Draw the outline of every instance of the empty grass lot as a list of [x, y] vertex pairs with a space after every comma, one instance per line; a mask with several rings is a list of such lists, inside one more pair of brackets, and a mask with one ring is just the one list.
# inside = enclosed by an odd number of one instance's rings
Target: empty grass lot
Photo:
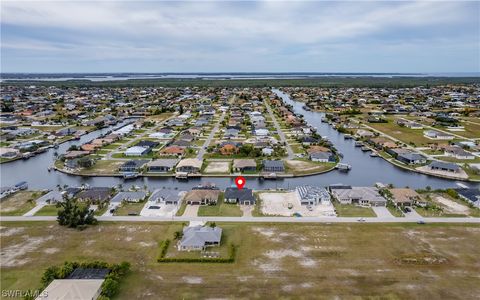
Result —
[[55, 204], [54, 206], [53, 204], [51, 205], [47, 205], [43, 207], [37, 212], [36, 211], [35, 216], [57, 216], [58, 209]]
[[362, 207], [350, 204], [341, 204], [335, 201], [333, 201], [334, 206], [337, 213], [337, 216], [342, 217], [376, 217], [376, 215], [372, 208], [368, 207]]
[[0, 201], [0, 215], [5, 216], [17, 216], [22, 215], [34, 208], [36, 204], [34, 200], [35, 200], [45, 193], [38, 191], [19, 191], [14, 194], [10, 195]]
[[238, 205], [234, 204], [232, 204], [224, 203], [223, 200], [219, 200], [217, 204], [216, 205], [212, 205], [200, 206], [198, 212], [198, 216], [223, 216], [240, 217], [244, 214], [243, 213]]
[[125, 202], [120, 205], [116, 210], [114, 215], [119, 216], [126, 216], [130, 214], [139, 215], [141, 211], [145, 204], [145, 201], [136, 203], [132, 202]]
[[228, 239], [239, 246], [236, 260], [234, 264], [158, 263], [159, 241], [172, 237], [173, 233], [182, 228], [180, 223], [104, 223], [79, 231], [58, 226], [55, 222], [35, 222], [13, 223], [3, 222], [0, 236], [2, 260], [0, 279], [3, 290], [25, 290], [39, 286], [42, 273], [47, 267], [74, 260], [81, 261], [101, 260], [114, 263], [129, 261], [132, 265], [130, 274], [122, 281], [119, 294], [115, 299], [199, 299], [214, 298], [233, 299], [309, 299], [314, 298], [333, 299], [476, 299], [480, 292], [478, 272], [480, 261], [478, 254], [480, 226], [472, 224], [459, 225], [449, 224], [313, 224], [216, 224], [230, 233]]

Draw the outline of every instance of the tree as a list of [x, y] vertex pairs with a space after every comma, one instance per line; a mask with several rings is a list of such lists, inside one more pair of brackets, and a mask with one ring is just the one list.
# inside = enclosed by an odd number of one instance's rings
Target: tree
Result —
[[93, 210], [89, 209], [88, 205], [80, 205], [76, 199], [65, 198], [64, 201], [58, 203], [56, 206], [60, 208], [57, 214], [57, 220], [60, 226], [66, 226], [72, 228], [83, 227], [87, 225], [96, 224], [97, 222]]
[[119, 282], [111, 278], [108, 278], [103, 282], [102, 287], [102, 295], [106, 296], [107, 297], [111, 297], [115, 295], [118, 291], [119, 287]]

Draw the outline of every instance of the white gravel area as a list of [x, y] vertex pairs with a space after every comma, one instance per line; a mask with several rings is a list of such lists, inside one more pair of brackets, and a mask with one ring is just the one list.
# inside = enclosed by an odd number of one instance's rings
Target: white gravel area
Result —
[[327, 204], [322, 204], [315, 206], [313, 206], [311, 211], [306, 206], [302, 206], [295, 190], [290, 192], [268, 192], [259, 194], [261, 201], [261, 207], [262, 213], [268, 215], [287, 216], [291, 216], [296, 213], [300, 214], [302, 216], [314, 217], [317, 216], [336, 216], [333, 204], [325, 205]]

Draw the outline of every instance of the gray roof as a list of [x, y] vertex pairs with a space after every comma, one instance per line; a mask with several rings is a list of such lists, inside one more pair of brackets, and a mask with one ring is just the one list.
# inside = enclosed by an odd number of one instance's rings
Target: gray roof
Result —
[[175, 190], [176, 191], [165, 189], [156, 189], [152, 194], [149, 199], [149, 201], [162, 202], [177, 202], [180, 200], [179, 191]]
[[457, 171], [461, 168], [459, 166], [453, 163], [449, 163], [438, 161], [432, 161], [429, 166], [430, 168], [445, 169], [450, 170]]
[[212, 242], [220, 243], [222, 233], [222, 229], [219, 227], [199, 226], [189, 227], [183, 228], [183, 237], [179, 244], [183, 247], [201, 247], [205, 246], [206, 242], [214, 243]]
[[284, 166], [284, 164], [282, 160], [264, 160], [263, 162], [263, 166], [267, 168], [273, 168], [271, 167], [278, 168], [278, 167], [283, 168]]
[[176, 159], [159, 159], [151, 161], [146, 165], [149, 167], [165, 167], [172, 168], [177, 164], [178, 160]]
[[51, 191], [46, 194], [40, 197], [35, 201], [40, 202], [44, 202], [48, 201], [53, 202], [58, 202], [63, 201], [63, 193], [59, 191]]
[[373, 187], [353, 187], [350, 189], [335, 189], [331, 192], [334, 194], [340, 199], [358, 199], [371, 201], [376, 202], [386, 202], [386, 199], [381, 196], [378, 192], [378, 189]]
[[247, 188], [239, 189], [236, 187], [227, 187], [225, 191], [225, 199], [237, 199], [242, 202], [246, 200], [249, 201], [254, 201], [255, 199], [253, 195], [252, 189]]
[[143, 199], [146, 197], [146, 193], [141, 191], [132, 192], [134, 191], [130, 192], [120, 192], [114, 196], [111, 200], [112, 204], [113, 202], [132, 201], [138, 201]]

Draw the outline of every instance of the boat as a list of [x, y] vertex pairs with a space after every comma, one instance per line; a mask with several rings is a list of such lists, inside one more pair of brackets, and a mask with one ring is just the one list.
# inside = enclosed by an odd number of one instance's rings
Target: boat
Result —
[[58, 149], [59, 148], [59, 144], [57, 143], [56, 142], [53, 146], [54, 149]]
[[305, 104], [302, 108], [306, 111], [311, 111], [311, 108], [306, 105]]
[[366, 152], [367, 151], [371, 151], [371, 149], [369, 147], [365, 146], [364, 145], [361, 149], [361, 150]]
[[34, 154], [30, 152], [27, 152], [23, 154], [22, 157], [23, 159], [27, 159], [33, 156]]
[[265, 179], [277, 179], [277, 174], [275, 173], [270, 173], [268, 174], [264, 174], [263, 177]]
[[188, 173], [186, 172], [176, 172], [175, 174], [175, 178], [180, 179], [188, 179]]
[[328, 119], [326, 118], [322, 118], [321, 121], [323, 123], [327, 123], [328, 121]]
[[344, 139], [352, 139], [353, 138], [352, 135], [348, 134], [344, 134]]
[[125, 172], [127, 173], [123, 173], [123, 178], [126, 179], [131, 179], [136, 178], [140, 175], [138, 173], [134, 172]]
[[336, 168], [339, 170], [343, 171], [347, 171], [351, 170], [352, 166], [351, 168], [351, 165], [344, 163], [340, 163], [338, 164], [337, 164]]
[[378, 157], [379, 156], [377, 152], [373, 151], [370, 153], [371, 158], [372, 157]]
[[364, 146], [364, 143], [361, 141], [356, 141], [354, 145], [356, 146], [354, 147], [360, 147]]

